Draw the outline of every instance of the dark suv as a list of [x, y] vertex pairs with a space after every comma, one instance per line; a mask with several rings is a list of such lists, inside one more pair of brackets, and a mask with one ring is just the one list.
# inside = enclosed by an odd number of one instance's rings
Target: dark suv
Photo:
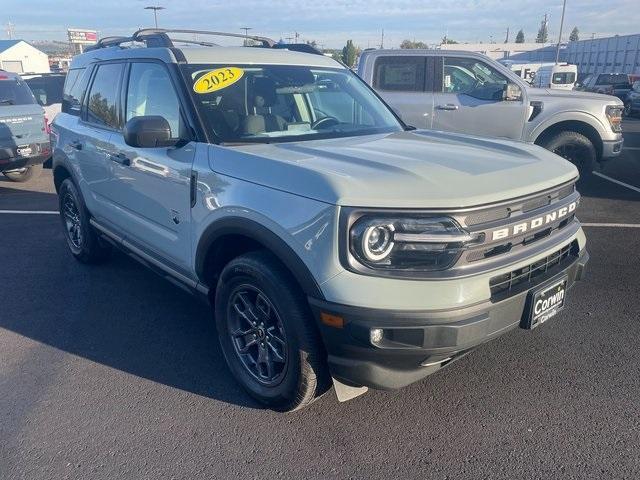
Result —
[[21, 182], [28, 180], [41, 170], [42, 164], [50, 155], [50, 147], [49, 136], [43, 108], [37, 103], [33, 94], [22, 78], [18, 75], [0, 70], [0, 170], [9, 180]]
[[632, 80], [630, 75], [621, 73], [602, 73], [587, 76], [583, 81], [576, 84], [576, 90], [586, 91], [611, 95], [619, 97], [623, 102], [632, 87]]

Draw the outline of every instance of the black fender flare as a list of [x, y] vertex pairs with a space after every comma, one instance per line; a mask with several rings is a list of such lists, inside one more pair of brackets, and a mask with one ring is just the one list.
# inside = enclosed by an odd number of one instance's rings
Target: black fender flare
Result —
[[306, 265], [291, 247], [276, 234], [263, 225], [253, 220], [242, 217], [233, 216], [223, 218], [214, 222], [207, 227], [199, 240], [196, 250], [195, 259], [195, 272], [201, 283], [205, 278], [205, 264], [208, 251], [218, 238], [228, 235], [241, 235], [260, 243], [281, 261], [290, 271], [306, 295], [318, 299], [325, 299], [316, 280]]

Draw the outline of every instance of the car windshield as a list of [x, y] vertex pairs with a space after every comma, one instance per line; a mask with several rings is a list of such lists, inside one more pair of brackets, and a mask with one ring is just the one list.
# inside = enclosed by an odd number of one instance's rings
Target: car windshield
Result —
[[27, 79], [25, 81], [41, 104], [47, 106], [54, 104], [61, 103], [64, 83], [65, 79], [65, 75], [56, 75], [52, 76], [47, 76], [35, 77]]
[[332, 138], [402, 131], [402, 125], [393, 114], [361, 80], [348, 70], [299, 66], [273, 65], [188, 65], [182, 67], [187, 81], [192, 85], [192, 94], [206, 128], [224, 143], [260, 142], [264, 143]]
[[576, 74], [573, 72], [558, 72], [553, 74], [552, 83], [555, 84], [571, 84], [575, 82], [576, 78]]
[[28, 86], [23, 81], [16, 78], [3, 78], [0, 75], [0, 107], [14, 105], [24, 105], [36, 103], [35, 99], [32, 94]]
[[598, 84], [607, 85], [617, 86], [622, 88], [627, 87], [631, 84], [629, 78], [626, 74], [601, 74], [598, 80]]

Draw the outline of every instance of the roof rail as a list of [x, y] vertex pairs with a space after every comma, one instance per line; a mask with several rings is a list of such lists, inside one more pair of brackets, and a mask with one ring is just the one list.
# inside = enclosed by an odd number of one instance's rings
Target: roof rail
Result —
[[168, 33], [177, 33], [199, 35], [207, 35], [250, 39], [261, 43], [263, 47], [273, 48], [276, 42], [270, 38], [258, 36], [223, 32], [200, 30], [172, 29], [147, 28], [136, 31], [132, 36], [128, 37], [118, 36], [106, 37], [99, 40], [96, 44], [86, 48], [85, 51], [88, 51], [115, 46], [130, 42], [141, 42], [145, 43], [147, 47], [163, 47], [170, 48], [174, 47], [174, 42], [181, 43], [191, 43], [209, 46], [214, 46], [216, 44], [199, 40], [173, 39], [169, 37]]

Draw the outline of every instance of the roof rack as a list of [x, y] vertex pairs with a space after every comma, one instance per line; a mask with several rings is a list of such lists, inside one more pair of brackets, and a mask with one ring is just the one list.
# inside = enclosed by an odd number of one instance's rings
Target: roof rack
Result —
[[131, 37], [117, 36], [105, 37], [99, 40], [96, 44], [86, 48], [85, 51], [89, 51], [114, 46], [118, 46], [124, 43], [135, 42], [140, 42], [145, 43], [147, 47], [161, 47], [170, 48], [174, 47], [174, 42], [181, 43], [190, 43], [208, 46], [215, 46], [216, 44], [199, 40], [175, 39], [171, 39], [168, 34], [175, 33], [218, 36], [250, 39], [261, 43], [263, 47], [272, 48], [276, 45], [275, 41], [269, 38], [265, 37], [235, 33], [200, 30], [170, 29], [149, 28], [138, 30]]

